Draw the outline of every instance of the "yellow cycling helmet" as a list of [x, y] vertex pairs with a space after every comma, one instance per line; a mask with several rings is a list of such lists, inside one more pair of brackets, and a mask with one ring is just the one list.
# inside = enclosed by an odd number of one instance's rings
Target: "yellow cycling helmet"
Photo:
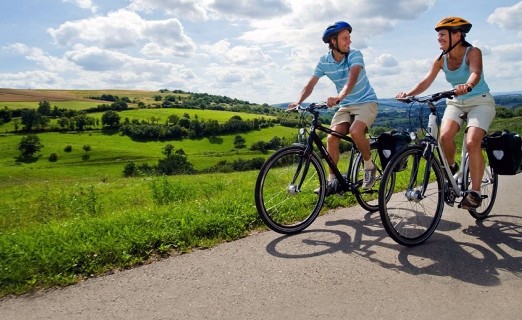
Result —
[[466, 19], [454, 16], [450, 16], [445, 18], [438, 22], [435, 28], [437, 32], [441, 30], [449, 30], [450, 32], [461, 31], [461, 38], [454, 44], [452, 44], [452, 39], [453, 38], [449, 37], [449, 47], [447, 50], [443, 50], [441, 54], [438, 59], [439, 61], [443, 55], [448, 53], [460, 43], [467, 47], [472, 46], [465, 39], [466, 34], [471, 30], [472, 24], [466, 20]]
[[462, 31], [463, 33], [467, 33], [471, 30], [472, 24], [466, 20], [466, 19], [454, 16], [450, 16], [452, 17], [447, 17], [438, 22], [436, 26], [435, 25], [435, 30], [438, 31], [443, 29], [447, 29], [451, 31]]

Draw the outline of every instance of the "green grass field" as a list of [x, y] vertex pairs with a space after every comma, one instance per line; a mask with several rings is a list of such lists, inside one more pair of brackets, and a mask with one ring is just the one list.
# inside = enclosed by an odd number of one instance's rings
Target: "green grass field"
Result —
[[[12, 294], [20, 294], [54, 286], [68, 285], [89, 277], [101, 275], [111, 270], [128, 268], [176, 253], [188, 252], [194, 248], [207, 248], [222, 242], [238, 239], [258, 230], [266, 229], [258, 217], [253, 195], [257, 171], [153, 177], [124, 178], [122, 172], [126, 163], [132, 161], [154, 165], [164, 155], [160, 152], [167, 143], [173, 144], [176, 149], [182, 149], [196, 169], [203, 170], [222, 160], [269, 156], [246, 149], [235, 150], [233, 142], [235, 135], [222, 136], [218, 143], [206, 139], [159, 142], [137, 142], [118, 134], [107, 135], [98, 130], [81, 133], [59, 133], [49, 132], [38, 134], [44, 146], [37, 162], [17, 164], [18, 146], [23, 134], [4, 133], [13, 129], [13, 122], [0, 126], [0, 221], [0, 297]], [[150, 99], [157, 92], [143, 91], [29, 90], [15, 91], [4, 90], [2, 97], [16, 97], [18, 102], [38, 104], [38, 98], [65, 103], [71, 100], [79, 109], [84, 108], [85, 97], [108, 93], [131, 98]], [[141, 119], [159, 118], [164, 119], [174, 112], [187, 113], [193, 118], [227, 121], [234, 113], [200, 110], [160, 109], [140, 109], [122, 113]], [[268, 141], [275, 136], [286, 137], [292, 142], [297, 130], [278, 126], [242, 134], [248, 146], [257, 141]], [[342, 197], [328, 197], [324, 209], [355, 205], [354, 197], [347, 195]], [[520, 119], [497, 119], [491, 129], [498, 130], [506, 128], [522, 133]], [[58, 154], [58, 162], [47, 161], [51, 153]], [[238, 113], [245, 120], [262, 116]], [[85, 153], [83, 145], [91, 145], [91, 151]], [[71, 153], [63, 150], [69, 144], [72, 148]]]

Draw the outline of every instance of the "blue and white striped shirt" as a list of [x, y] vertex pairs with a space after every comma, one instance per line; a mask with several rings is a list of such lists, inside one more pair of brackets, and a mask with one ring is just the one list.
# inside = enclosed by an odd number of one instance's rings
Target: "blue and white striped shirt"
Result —
[[335, 60], [331, 51], [326, 55], [322, 56], [317, 64], [313, 75], [318, 78], [326, 76], [335, 84], [338, 94], [348, 82], [350, 67], [358, 65], [362, 66], [357, 82], [351, 92], [340, 102], [341, 106], [373, 102], [378, 102], [377, 96], [369, 82], [364, 66], [364, 61], [362, 53], [359, 50], [351, 49], [340, 63]]

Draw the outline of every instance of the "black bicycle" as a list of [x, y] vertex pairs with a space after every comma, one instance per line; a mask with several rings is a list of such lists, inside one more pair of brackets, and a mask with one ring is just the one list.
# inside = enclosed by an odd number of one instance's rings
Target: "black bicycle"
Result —
[[[277, 232], [285, 234], [291, 234], [299, 232], [308, 227], [319, 215], [325, 199], [327, 187], [327, 181], [322, 158], [335, 175], [338, 181], [337, 194], [352, 193], [360, 205], [366, 210], [373, 212], [378, 210], [378, 188], [383, 170], [377, 150], [378, 146], [376, 139], [370, 137], [371, 157], [377, 168], [376, 182], [370, 190], [363, 190], [362, 185], [364, 174], [364, 162], [360, 153], [351, 137], [322, 126], [319, 120], [320, 114], [319, 110], [329, 108], [325, 103], [313, 103], [308, 106], [299, 105], [292, 109], [301, 113], [301, 120], [306, 119], [306, 115], [312, 114], [311, 125], [309, 129], [301, 128], [299, 132], [300, 142], [278, 150], [266, 160], [259, 172], [255, 188], [255, 202], [260, 217], [269, 228]], [[342, 174], [333, 162], [322, 141], [317, 131], [333, 135], [351, 144], [351, 150], [348, 160], [348, 167], [346, 173]], [[314, 150], [315, 145], [321, 157]], [[389, 183], [394, 183], [393, 179], [388, 179]], [[391, 192], [395, 188], [388, 188]]]
[[[400, 244], [408, 246], [418, 245], [428, 239], [436, 229], [440, 221], [445, 203], [453, 207], [456, 203], [460, 208], [460, 202], [471, 185], [471, 178], [469, 168], [469, 158], [466, 147], [466, 131], [464, 135], [461, 150], [461, 162], [460, 171], [453, 174], [438, 142], [437, 106], [435, 102], [444, 98], [451, 98], [456, 95], [454, 91], [445, 91], [422, 97], [407, 97], [401, 100], [405, 102], [417, 103], [428, 106], [430, 111], [425, 137], [421, 139], [414, 138], [415, 143], [403, 149], [394, 155], [387, 165], [381, 181], [381, 187], [379, 197], [379, 208], [382, 222], [390, 237]], [[498, 175], [491, 170], [483, 143], [483, 155], [485, 159], [485, 166], [481, 184], [482, 202], [480, 207], [467, 210], [474, 218], [480, 220], [486, 218], [491, 211], [495, 202], [498, 186]], [[462, 113], [461, 118], [467, 121], [467, 115]], [[393, 181], [393, 185], [388, 185], [388, 180]], [[390, 191], [394, 195], [389, 197]]]

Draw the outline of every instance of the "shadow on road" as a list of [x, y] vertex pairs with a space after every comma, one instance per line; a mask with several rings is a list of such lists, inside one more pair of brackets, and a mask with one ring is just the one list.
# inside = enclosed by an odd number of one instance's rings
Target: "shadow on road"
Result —
[[503, 215], [491, 216], [482, 221], [477, 221], [475, 225], [467, 227], [460, 232], [461, 224], [445, 220], [441, 221], [438, 229], [428, 241], [416, 247], [404, 247], [392, 241], [382, 227], [378, 213], [367, 213], [362, 220], [343, 219], [325, 222], [326, 228], [306, 230], [296, 235], [278, 237], [267, 245], [267, 252], [274, 256], [287, 259], [303, 259], [340, 252], [363, 257], [385, 268], [414, 275], [431, 275], [443, 277], [450, 277], [457, 280], [482, 286], [500, 286], [499, 273], [500, 269], [522, 278], [522, 218], [517, 216]]

